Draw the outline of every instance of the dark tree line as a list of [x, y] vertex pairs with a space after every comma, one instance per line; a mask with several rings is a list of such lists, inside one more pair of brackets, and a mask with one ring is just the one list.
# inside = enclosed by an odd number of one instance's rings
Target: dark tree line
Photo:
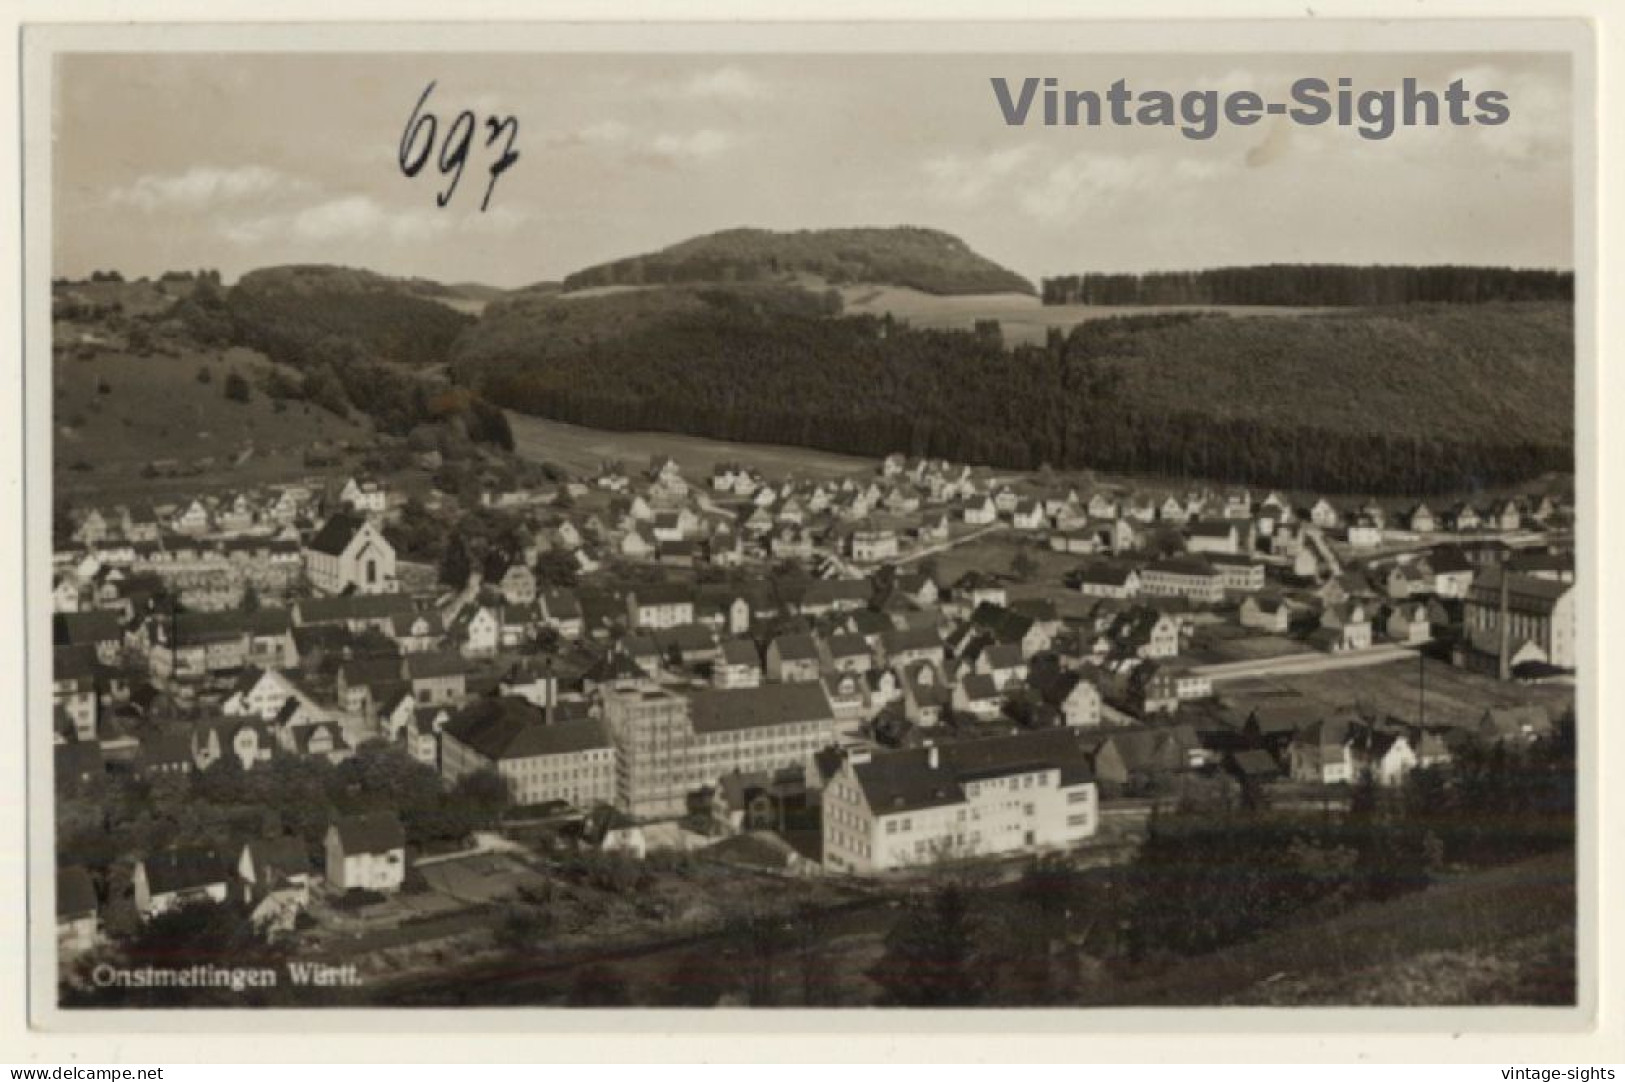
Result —
[[1513, 431], [1496, 441], [1452, 438], [1443, 424], [1418, 425], [1425, 435], [1397, 429], [1384, 418], [1356, 417], [1335, 428], [1308, 409], [1279, 411], [1284, 419], [1224, 416], [1192, 408], [1155, 408], [1126, 386], [1139, 334], [1157, 331], [1159, 317], [1127, 331], [1092, 321], [1042, 347], [1020, 347], [1008, 354], [985, 334], [910, 328], [870, 317], [826, 319], [713, 311], [678, 315], [612, 342], [588, 341], [576, 355], [548, 354], [522, 363], [480, 363], [473, 368], [483, 394], [516, 410], [596, 428], [679, 432], [737, 441], [788, 444], [876, 457], [897, 451], [1005, 468], [1084, 468], [1317, 490], [1397, 494], [1469, 491], [1572, 467], [1572, 445], [1519, 439]]
[[1573, 300], [1573, 272], [1466, 266], [1358, 266], [1327, 264], [1272, 264], [1268, 265], [1135, 274], [1089, 274], [1061, 276], [1042, 280], [1042, 299], [1045, 304], [1144, 305], [1210, 305], [1371, 306], [1411, 303], [1480, 303], [1492, 301]]

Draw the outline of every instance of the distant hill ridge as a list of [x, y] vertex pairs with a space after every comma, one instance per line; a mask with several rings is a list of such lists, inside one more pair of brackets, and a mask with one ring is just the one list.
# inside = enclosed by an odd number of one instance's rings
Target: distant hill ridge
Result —
[[1035, 294], [1032, 282], [976, 253], [960, 238], [938, 230], [909, 226], [878, 228], [845, 228], [783, 232], [752, 228], [737, 228], [696, 237], [658, 251], [589, 267], [564, 278], [565, 291], [605, 286], [770, 281], [801, 274], [816, 275], [832, 285], [865, 282], [904, 286], [939, 295], [990, 293]]

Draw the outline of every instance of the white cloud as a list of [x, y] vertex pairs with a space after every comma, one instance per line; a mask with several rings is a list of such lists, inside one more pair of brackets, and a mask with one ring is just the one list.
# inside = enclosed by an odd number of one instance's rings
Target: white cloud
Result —
[[[1494, 157], [1521, 164], [1535, 164], [1570, 151], [1569, 93], [1559, 80], [1537, 74], [1513, 72], [1493, 65], [1479, 65], [1452, 72], [1446, 82], [1461, 80], [1466, 91], [1475, 96], [1490, 91], [1498, 91], [1505, 95], [1504, 104], [1510, 114], [1505, 124], [1489, 126], [1475, 124], [1473, 131], [1481, 148]], [[1468, 106], [1469, 116], [1479, 111], [1471, 102]]]
[[150, 213], [162, 209], [196, 210], [215, 205], [311, 191], [314, 186], [310, 182], [258, 165], [231, 168], [197, 166], [183, 173], [166, 175], [150, 174], [141, 176], [129, 185], [114, 189], [109, 195], [110, 202], [120, 206], [133, 206]]
[[662, 133], [653, 137], [647, 144], [647, 152], [655, 157], [676, 163], [708, 159], [726, 151], [736, 144], [736, 139], [730, 132], [714, 129], [702, 129], [691, 132], [683, 133]]
[[759, 99], [767, 95], [767, 86], [759, 78], [737, 67], [724, 67], [694, 75], [682, 85], [680, 92], [686, 97], [704, 99], [747, 100]]
[[[361, 240], [385, 240], [397, 243], [417, 242], [459, 233], [485, 235], [510, 230], [527, 219], [524, 212], [508, 207], [497, 207], [483, 213], [477, 209], [443, 209], [433, 206], [405, 209], [388, 209], [369, 195], [344, 195], [292, 210], [222, 223], [221, 233], [228, 241], [246, 246], [284, 239], [316, 244]], [[460, 189], [454, 199], [465, 194]]]
[[980, 156], [949, 154], [928, 160], [924, 166], [928, 178], [930, 194], [939, 199], [956, 204], [975, 204], [990, 192], [1001, 191], [1010, 177], [1031, 161], [1035, 152], [1031, 145], [1023, 145], [990, 152]]
[[733, 132], [708, 127], [691, 131], [641, 132], [620, 121], [609, 119], [548, 139], [555, 148], [576, 148], [610, 153], [646, 163], [673, 165], [710, 159], [734, 147], [739, 140]]

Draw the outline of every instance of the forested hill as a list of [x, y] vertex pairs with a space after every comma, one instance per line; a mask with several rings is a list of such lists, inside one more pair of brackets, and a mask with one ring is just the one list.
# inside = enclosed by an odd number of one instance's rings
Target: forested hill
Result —
[[[239, 322], [271, 339], [292, 336], [309, 346], [327, 340], [352, 343], [371, 359], [414, 365], [430, 365], [445, 362], [455, 339], [474, 319], [442, 303], [450, 288], [420, 279], [396, 279], [359, 269], [320, 265], [292, 265], [260, 269], [244, 275], [226, 296], [230, 307]], [[274, 342], [245, 342], [276, 356]]]
[[566, 291], [595, 287], [708, 282], [762, 282], [803, 274], [818, 276], [830, 284], [869, 283], [905, 286], [932, 294], [1035, 293], [1030, 281], [974, 252], [962, 239], [940, 231], [915, 227], [851, 228], [778, 232], [760, 229], [734, 229], [697, 237], [658, 251], [587, 268], [564, 279]]
[[369, 415], [383, 431], [403, 436], [419, 425], [452, 422], [474, 440], [512, 446], [503, 412], [462, 389], [452, 389], [429, 374], [448, 360], [453, 343], [475, 320], [444, 302], [456, 290], [420, 279], [394, 279], [363, 270], [326, 266], [283, 266], [252, 271], [226, 292], [206, 283], [175, 305], [173, 313], [193, 340], [205, 347], [241, 346], [297, 371], [297, 377], [280, 376], [265, 390], [271, 398], [305, 399], [342, 417], [356, 411]]
[[898, 450], [1011, 468], [1091, 468], [1345, 492], [1418, 493], [1469, 491], [1572, 467], [1573, 361], [1572, 308], [1564, 303], [1417, 305], [1282, 317], [1163, 314], [1086, 322], [1048, 346], [1003, 350], [995, 338], [966, 332], [915, 329], [876, 316], [834, 317], [816, 295], [758, 287], [642, 291], [576, 299], [511, 299], [495, 304], [458, 344], [455, 364], [461, 379], [505, 407], [594, 427], [665, 431], [878, 456]]
[[1495, 301], [1573, 300], [1573, 272], [1473, 266], [1364, 266], [1329, 264], [1273, 264], [1140, 274], [1084, 274], [1043, 279], [1041, 294], [1044, 304], [1171, 305], [1369, 306], [1414, 303], [1481, 303]]

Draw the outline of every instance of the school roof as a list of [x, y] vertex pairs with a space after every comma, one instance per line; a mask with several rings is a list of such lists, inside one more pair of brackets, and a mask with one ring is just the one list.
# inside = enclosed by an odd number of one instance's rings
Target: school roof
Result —
[[1167, 574], [1201, 577], [1212, 577], [1218, 575], [1217, 571], [1210, 561], [1196, 556], [1177, 556], [1154, 561], [1147, 566], [1146, 571]]
[[[1059, 769], [1061, 786], [1071, 786], [1094, 780], [1090, 760], [1091, 748], [1073, 731], [1059, 728], [876, 754], [868, 762], [856, 764], [853, 771], [873, 813], [878, 816], [956, 804], [965, 801], [964, 783], [1042, 770]], [[930, 765], [933, 750], [937, 759], [937, 767]]]
[[754, 688], [703, 690], [693, 693], [689, 698], [691, 723], [695, 732], [701, 734], [741, 730], [780, 725], [833, 720], [834, 711], [825, 689], [817, 682], [766, 685]]
[[520, 697], [501, 697], [477, 702], [463, 709], [445, 727], [444, 731], [486, 758], [496, 761], [569, 754], [609, 748], [610, 740], [605, 724], [595, 719], [550, 720], [543, 709]]

